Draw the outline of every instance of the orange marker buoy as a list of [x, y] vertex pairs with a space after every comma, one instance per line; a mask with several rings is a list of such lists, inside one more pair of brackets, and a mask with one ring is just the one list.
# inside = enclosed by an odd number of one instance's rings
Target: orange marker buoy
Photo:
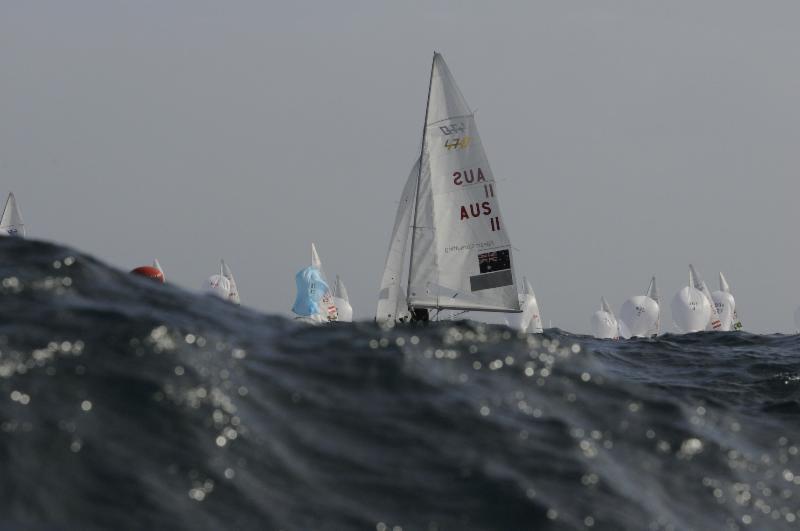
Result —
[[164, 283], [164, 276], [162, 272], [158, 269], [154, 267], [150, 266], [140, 266], [130, 271], [130, 273], [138, 275], [155, 280], [161, 283]]

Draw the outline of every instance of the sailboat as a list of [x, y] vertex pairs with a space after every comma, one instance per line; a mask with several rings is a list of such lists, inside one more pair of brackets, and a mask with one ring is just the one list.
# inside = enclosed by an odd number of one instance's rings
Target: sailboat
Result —
[[[376, 321], [428, 320], [430, 310], [521, 312], [515, 276], [510, 242], [504, 220], [500, 213], [496, 183], [478, 133], [473, 112], [469, 108], [442, 56], [434, 52], [432, 64], [420, 155], [404, 187], [397, 213], [381, 285]], [[404, 267], [408, 253], [408, 270]], [[403, 291], [403, 274], [407, 275]]]
[[522, 312], [508, 314], [504, 317], [506, 325], [521, 332], [539, 333], [543, 333], [543, 329], [542, 322], [535, 294], [527, 278], [523, 276], [523, 292], [519, 296], [519, 302]]
[[311, 265], [299, 271], [295, 277], [297, 289], [297, 295], [292, 310], [301, 320], [312, 323], [320, 323], [338, 321], [338, 312], [329, 286], [325, 278], [320, 259], [314, 244], [312, 242]]
[[230, 268], [224, 260], [221, 260], [221, 267], [222, 275], [228, 280], [229, 284], [229, 290], [227, 298], [229, 301], [236, 305], [240, 305], [241, 304], [239, 292], [237, 285], [232, 272]]
[[230, 292], [230, 282], [224, 275], [222, 266], [221, 264], [219, 273], [210, 276], [204, 286], [205, 291], [225, 300], [227, 300]]
[[337, 274], [333, 294], [333, 300], [338, 313], [338, 320], [342, 322], [352, 322], [353, 318], [353, 310], [349, 300], [348, 294], [345, 285]]
[[163, 269], [160, 263], [159, 263], [158, 259], [154, 259], [152, 267], [153, 267], [158, 270], [161, 274], [162, 279], [165, 281], [166, 277]]
[[658, 316], [655, 327], [651, 331], [649, 335], [652, 337], [660, 335], [661, 329], [661, 299], [659, 291], [656, 282], [656, 278], [657, 277], [653, 276], [649, 285], [647, 293], [648, 297], [655, 301], [659, 308]]
[[619, 339], [619, 325], [612, 309], [604, 297], [601, 297], [601, 304], [600, 309], [592, 314], [591, 323], [594, 337], [600, 339]]
[[794, 315], [795, 323], [798, 333], [800, 333], [800, 308], [799, 306], [796, 310]]
[[736, 303], [728, 283], [723, 273], [719, 272], [719, 290], [712, 292], [711, 296], [716, 310], [719, 316], [721, 323], [721, 330], [725, 331], [738, 330], [742, 329], [742, 324], [738, 317], [736, 309]]
[[673, 299], [671, 306], [673, 321], [676, 328], [683, 333], [691, 333], [705, 330], [712, 318], [712, 306], [709, 298], [696, 286], [705, 284], [696, 280], [694, 268], [690, 265], [689, 272], [689, 283], [677, 293]]
[[0, 236], [8, 236], [25, 237], [25, 226], [20, 213], [15, 197], [13, 193], [9, 193], [0, 222]]
[[707, 299], [708, 299], [711, 310], [709, 321], [706, 327], [706, 330], [711, 331], [722, 331], [722, 323], [719, 317], [719, 315], [715, 306], [713, 298], [707, 285], [702, 279], [693, 266], [694, 265], [689, 265], [691, 276], [689, 277], [694, 279], [694, 287], [702, 292]]
[[650, 337], [658, 327], [660, 309], [658, 304], [654, 298], [649, 295], [655, 286], [655, 277], [653, 277], [649, 288], [646, 295], [635, 296], [628, 299], [623, 303], [620, 313], [620, 321], [626, 330], [625, 337]]

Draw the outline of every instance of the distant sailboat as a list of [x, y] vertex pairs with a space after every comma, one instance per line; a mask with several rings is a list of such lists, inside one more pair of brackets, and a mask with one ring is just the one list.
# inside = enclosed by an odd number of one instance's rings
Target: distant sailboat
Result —
[[336, 281], [333, 293], [333, 298], [338, 314], [338, 320], [344, 322], [352, 322], [353, 318], [353, 310], [349, 300], [348, 294], [345, 286], [338, 275], [336, 277]]
[[526, 298], [526, 309], [530, 311], [531, 317], [528, 329], [529, 332], [539, 334], [544, 332], [543, 325], [537, 299], [533, 289], [527, 278], [523, 276], [523, 281], [525, 288], [524, 294]]
[[[495, 180], [476, 128], [474, 115], [466, 103], [441, 55], [434, 53], [420, 156], [404, 188], [397, 214], [382, 281], [376, 318], [379, 322], [412, 319], [427, 320], [429, 310], [520, 312], [518, 289], [514, 274], [511, 247], [504, 221], [500, 213]], [[408, 245], [409, 260], [405, 294], [402, 288], [405, 254]]]
[[221, 267], [222, 275], [228, 280], [229, 284], [228, 300], [234, 304], [239, 305], [241, 304], [239, 292], [237, 285], [232, 272], [230, 268], [224, 260], [221, 260]]
[[331, 291], [325, 277], [320, 259], [314, 244], [312, 243], [312, 255], [311, 265], [299, 271], [296, 275], [297, 295], [292, 310], [300, 319], [315, 323], [338, 321], [338, 315]]
[[653, 276], [646, 295], [655, 301], [659, 308], [658, 316], [657, 320], [656, 325], [650, 333], [651, 336], [658, 336], [661, 332], [661, 299], [659, 291], [656, 282], [656, 278], [657, 277]]
[[742, 324], [738, 317], [735, 299], [732, 293], [729, 285], [723, 273], [719, 272], [719, 290], [712, 292], [712, 296], [713, 302], [721, 322], [721, 330], [726, 331], [742, 329]]
[[703, 293], [703, 294], [707, 299], [711, 310], [708, 323], [707, 322], [706, 330], [713, 331], [722, 331], [722, 324], [715, 306], [714, 301], [709, 289], [705, 283], [692, 265], [689, 265], [691, 275], [690, 278], [694, 280], [694, 287]]
[[15, 197], [13, 193], [9, 193], [2, 216], [0, 219], [0, 236], [8, 236], [25, 237], [25, 226], [20, 213]]
[[712, 314], [712, 306], [709, 298], [699, 289], [695, 287], [698, 283], [695, 274], [694, 269], [690, 264], [689, 275], [689, 283], [676, 294], [671, 305], [673, 321], [676, 328], [683, 333], [691, 333], [705, 330], [710, 321]]
[[601, 305], [600, 310], [594, 312], [591, 319], [591, 323], [594, 337], [600, 339], [619, 339], [619, 325], [612, 309], [604, 297], [601, 297]]
[[523, 292], [519, 296], [519, 302], [522, 313], [511, 313], [504, 316], [505, 324], [510, 327], [521, 332], [538, 333], [543, 333], [542, 322], [538, 307], [538, 303], [532, 287], [528, 281], [527, 278], [523, 277]]
[[223, 273], [222, 266], [220, 266], [220, 273], [210, 276], [204, 286], [205, 291], [225, 300], [227, 300], [230, 292], [230, 283]]
[[657, 301], [650, 296], [651, 291], [655, 289], [655, 277], [652, 278], [650, 286], [647, 291], [648, 295], [635, 296], [628, 299], [623, 303], [620, 313], [620, 322], [625, 331], [624, 337], [649, 337], [653, 335], [653, 331], [658, 329], [659, 317], [660, 310]]
[[161, 265], [158, 260], [159, 259], [154, 259], [152, 267], [153, 267], [158, 270], [161, 274], [162, 278], [165, 282], [166, 277], [163, 269]]
[[798, 307], [795, 312], [794, 316], [796, 328], [799, 334], [800, 332], [800, 307]]

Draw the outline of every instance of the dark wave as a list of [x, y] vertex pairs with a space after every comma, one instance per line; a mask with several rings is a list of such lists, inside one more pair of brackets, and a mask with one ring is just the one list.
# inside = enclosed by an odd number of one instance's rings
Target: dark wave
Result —
[[39, 242], [1, 239], [0, 248], [0, 528], [25, 529], [449, 529], [795, 529], [800, 521], [800, 340], [795, 336], [759, 336], [742, 333], [707, 333], [618, 342], [596, 340], [553, 329], [541, 336], [520, 337], [505, 328], [464, 321], [381, 328], [371, 323], [311, 327], [131, 276], [73, 250]]

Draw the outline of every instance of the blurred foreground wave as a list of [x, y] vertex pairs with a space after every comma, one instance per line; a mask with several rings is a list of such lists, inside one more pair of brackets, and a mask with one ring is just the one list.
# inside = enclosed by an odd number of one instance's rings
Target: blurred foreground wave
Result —
[[759, 336], [742, 333], [706, 333], [619, 342], [595, 340], [553, 329], [540, 336], [519, 336], [506, 328], [464, 321], [382, 328], [370, 322], [311, 327], [128, 275], [74, 250], [45, 243], [4, 238], [0, 248], [0, 529], [361, 529], [377, 531], [563, 529], [798, 529], [800, 522], [800, 340], [797, 336]]

